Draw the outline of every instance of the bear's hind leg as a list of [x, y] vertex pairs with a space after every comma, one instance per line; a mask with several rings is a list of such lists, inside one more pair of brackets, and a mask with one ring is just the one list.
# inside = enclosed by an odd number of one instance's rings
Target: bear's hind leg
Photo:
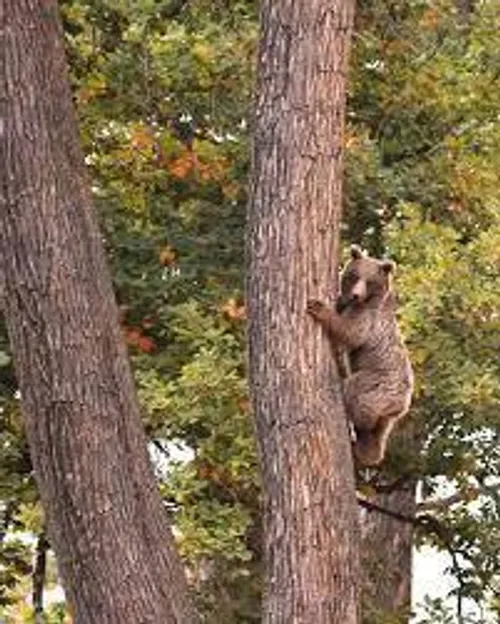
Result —
[[345, 405], [348, 417], [354, 425], [356, 429], [367, 431], [374, 429], [380, 416], [380, 412], [375, 391], [370, 388], [370, 380], [364, 373], [355, 373], [346, 379], [343, 384]]

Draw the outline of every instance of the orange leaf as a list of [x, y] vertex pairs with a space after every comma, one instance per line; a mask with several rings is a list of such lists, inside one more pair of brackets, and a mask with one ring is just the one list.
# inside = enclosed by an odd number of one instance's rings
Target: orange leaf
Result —
[[141, 338], [142, 332], [141, 328], [130, 326], [125, 326], [124, 329], [125, 340], [127, 344], [136, 346]]
[[194, 166], [193, 158], [191, 153], [186, 149], [181, 156], [168, 164], [167, 167], [170, 173], [174, 176], [178, 178], [182, 179], [186, 178], [189, 173], [193, 170]]
[[159, 255], [159, 259], [160, 263], [164, 266], [170, 266], [175, 262], [176, 256], [175, 250], [171, 246], [167, 245], [160, 250]]
[[239, 304], [234, 298], [230, 298], [221, 308], [222, 312], [231, 320], [244, 320], [246, 317], [246, 312], [244, 304]]
[[440, 15], [439, 11], [434, 8], [430, 8], [424, 12], [419, 22], [420, 26], [427, 29], [432, 30], [438, 27], [440, 20]]
[[148, 130], [142, 126], [137, 126], [133, 131], [131, 137], [131, 144], [133, 148], [141, 151], [145, 150], [150, 149], [155, 145], [155, 141]]
[[146, 353], [150, 353], [152, 352], [156, 349], [156, 345], [153, 339], [149, 337], [145, 336], [141, 336], [138, 341], [137, 346], [142, 352]]
[[243, 412], [249, 412], [250, 408], [250, 403], [248, 399], [241, 399], [238, 403], [238, 405], [239, 409]]

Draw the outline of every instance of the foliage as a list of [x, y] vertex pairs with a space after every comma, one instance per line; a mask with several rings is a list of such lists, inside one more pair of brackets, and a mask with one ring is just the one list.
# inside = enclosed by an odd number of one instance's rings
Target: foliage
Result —
[[[80, 120], [81, 135], [120, 307], [123, 336], [129, 346], [146, 427], [151, 439], [162, 493], [173, 515], [180, 547], [207, 622], [254, 622], [258, 620], [260, 549], [259, 485], [245, 383], [243, 274], [244, 226], [253, 59], [257, 35], [256, 3], [250, 1], [184, 0], [63, 0], [62, 7], [72, 82]], [[497, 181], [500, 164], [498, 9], [493, 0], [478, 3], [465, 17], [453, 2], [360, 0], [353, 53], [346, 140], [346, 187], [344, 239], [364, 244], [374, 255], [389, 251], [399, 263], [397, 283], [402, 302], [401, 319], [417, 374], [416, 400], [411, 414], [418, 433], [413, 449], [394, 449], [382, 476], [389, 479], [408, 473], [420, 479], [424, 502], [437, 500], [444, 485], [461, 494], [457, 502], [432, 510], [444, 532], [418, 536], [454, 553], [460, 592], [483, 606], [499, 600], [499, 500], [495, 490], [499, 469], [497, 410], [500, 396], [499, 345], [500, 192]], [[26, 444], [21, 433], [16, 385], [3, 327], [0, 333], [0, 509], [6, 530], [28, 530], [30, 522], [19, 510], [31, 508], [36, 498]], [[14, 588], [24, 572], [29, 553], [21, 545], [12, 554], [0, 549], [0, 568]], [[436, 604], [427, 621], [447, 621]], [[176, 444], [185, 450], [178, 461]], [[10, 504], [15, 513], [3, 514]]]

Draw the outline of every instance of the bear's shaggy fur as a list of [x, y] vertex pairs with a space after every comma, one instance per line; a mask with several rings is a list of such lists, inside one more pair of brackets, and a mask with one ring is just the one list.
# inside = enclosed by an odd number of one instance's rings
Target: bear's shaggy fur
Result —
[[346, 349], [351, 374], [344, 381], [344, 393], [347, 413], [356, 431], [355, 456], [362, 466], [375, 466], [383, 460], [389, 435], [396, 422], [409, 411], [413, 386], [413, 374], [407, 351], [403, 345], [396, 321], [396, 299], [390, 283], [390, 275], [394, 269], [394, 264], [387, 260], [378, 260], [364, 255], [359, 247], [352, 246], [350, 260], [344, 268], [341, 278], [341, 291], [334, 310], [319, 301], [313, 300], [308, 302], [307, 310], [312, 317], [322, 325], [334, 347]]

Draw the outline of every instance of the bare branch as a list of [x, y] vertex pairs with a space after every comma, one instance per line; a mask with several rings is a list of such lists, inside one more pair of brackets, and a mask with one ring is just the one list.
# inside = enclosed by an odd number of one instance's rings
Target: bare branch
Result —
[[421, 514], [412, 516], [398, 512], [382, 506], [358, 495], [357, 499], [358, 505], [366, 509], [370, 512], [375, 511], [393, 518], [398, 521], [408, 523], [428, 533], [433, 533], [442, 544], [443, 548], [447, 551], [451, 558], [453, 571], [458, 583], [457, 596], [457, 614], [458, 622], [462, 622], [462, 617], [464, 589], [464, 581], [462, 569], [458, 558], [459, 550], [454, 547], [452, 542], [453, 532], [452, 528], [448, 526], [430, 514]]
[[469, 486], [458, 491], [447, 497], [439, 499], [425, 501], [418, 504], [417, 509], [419, 511], [443, 511], [456, 504], [463, 502], [469, 502], [475, 499], [482, 494], [490, 494], [489, 488], [484, 486], [480, 487], [476, 486]]

